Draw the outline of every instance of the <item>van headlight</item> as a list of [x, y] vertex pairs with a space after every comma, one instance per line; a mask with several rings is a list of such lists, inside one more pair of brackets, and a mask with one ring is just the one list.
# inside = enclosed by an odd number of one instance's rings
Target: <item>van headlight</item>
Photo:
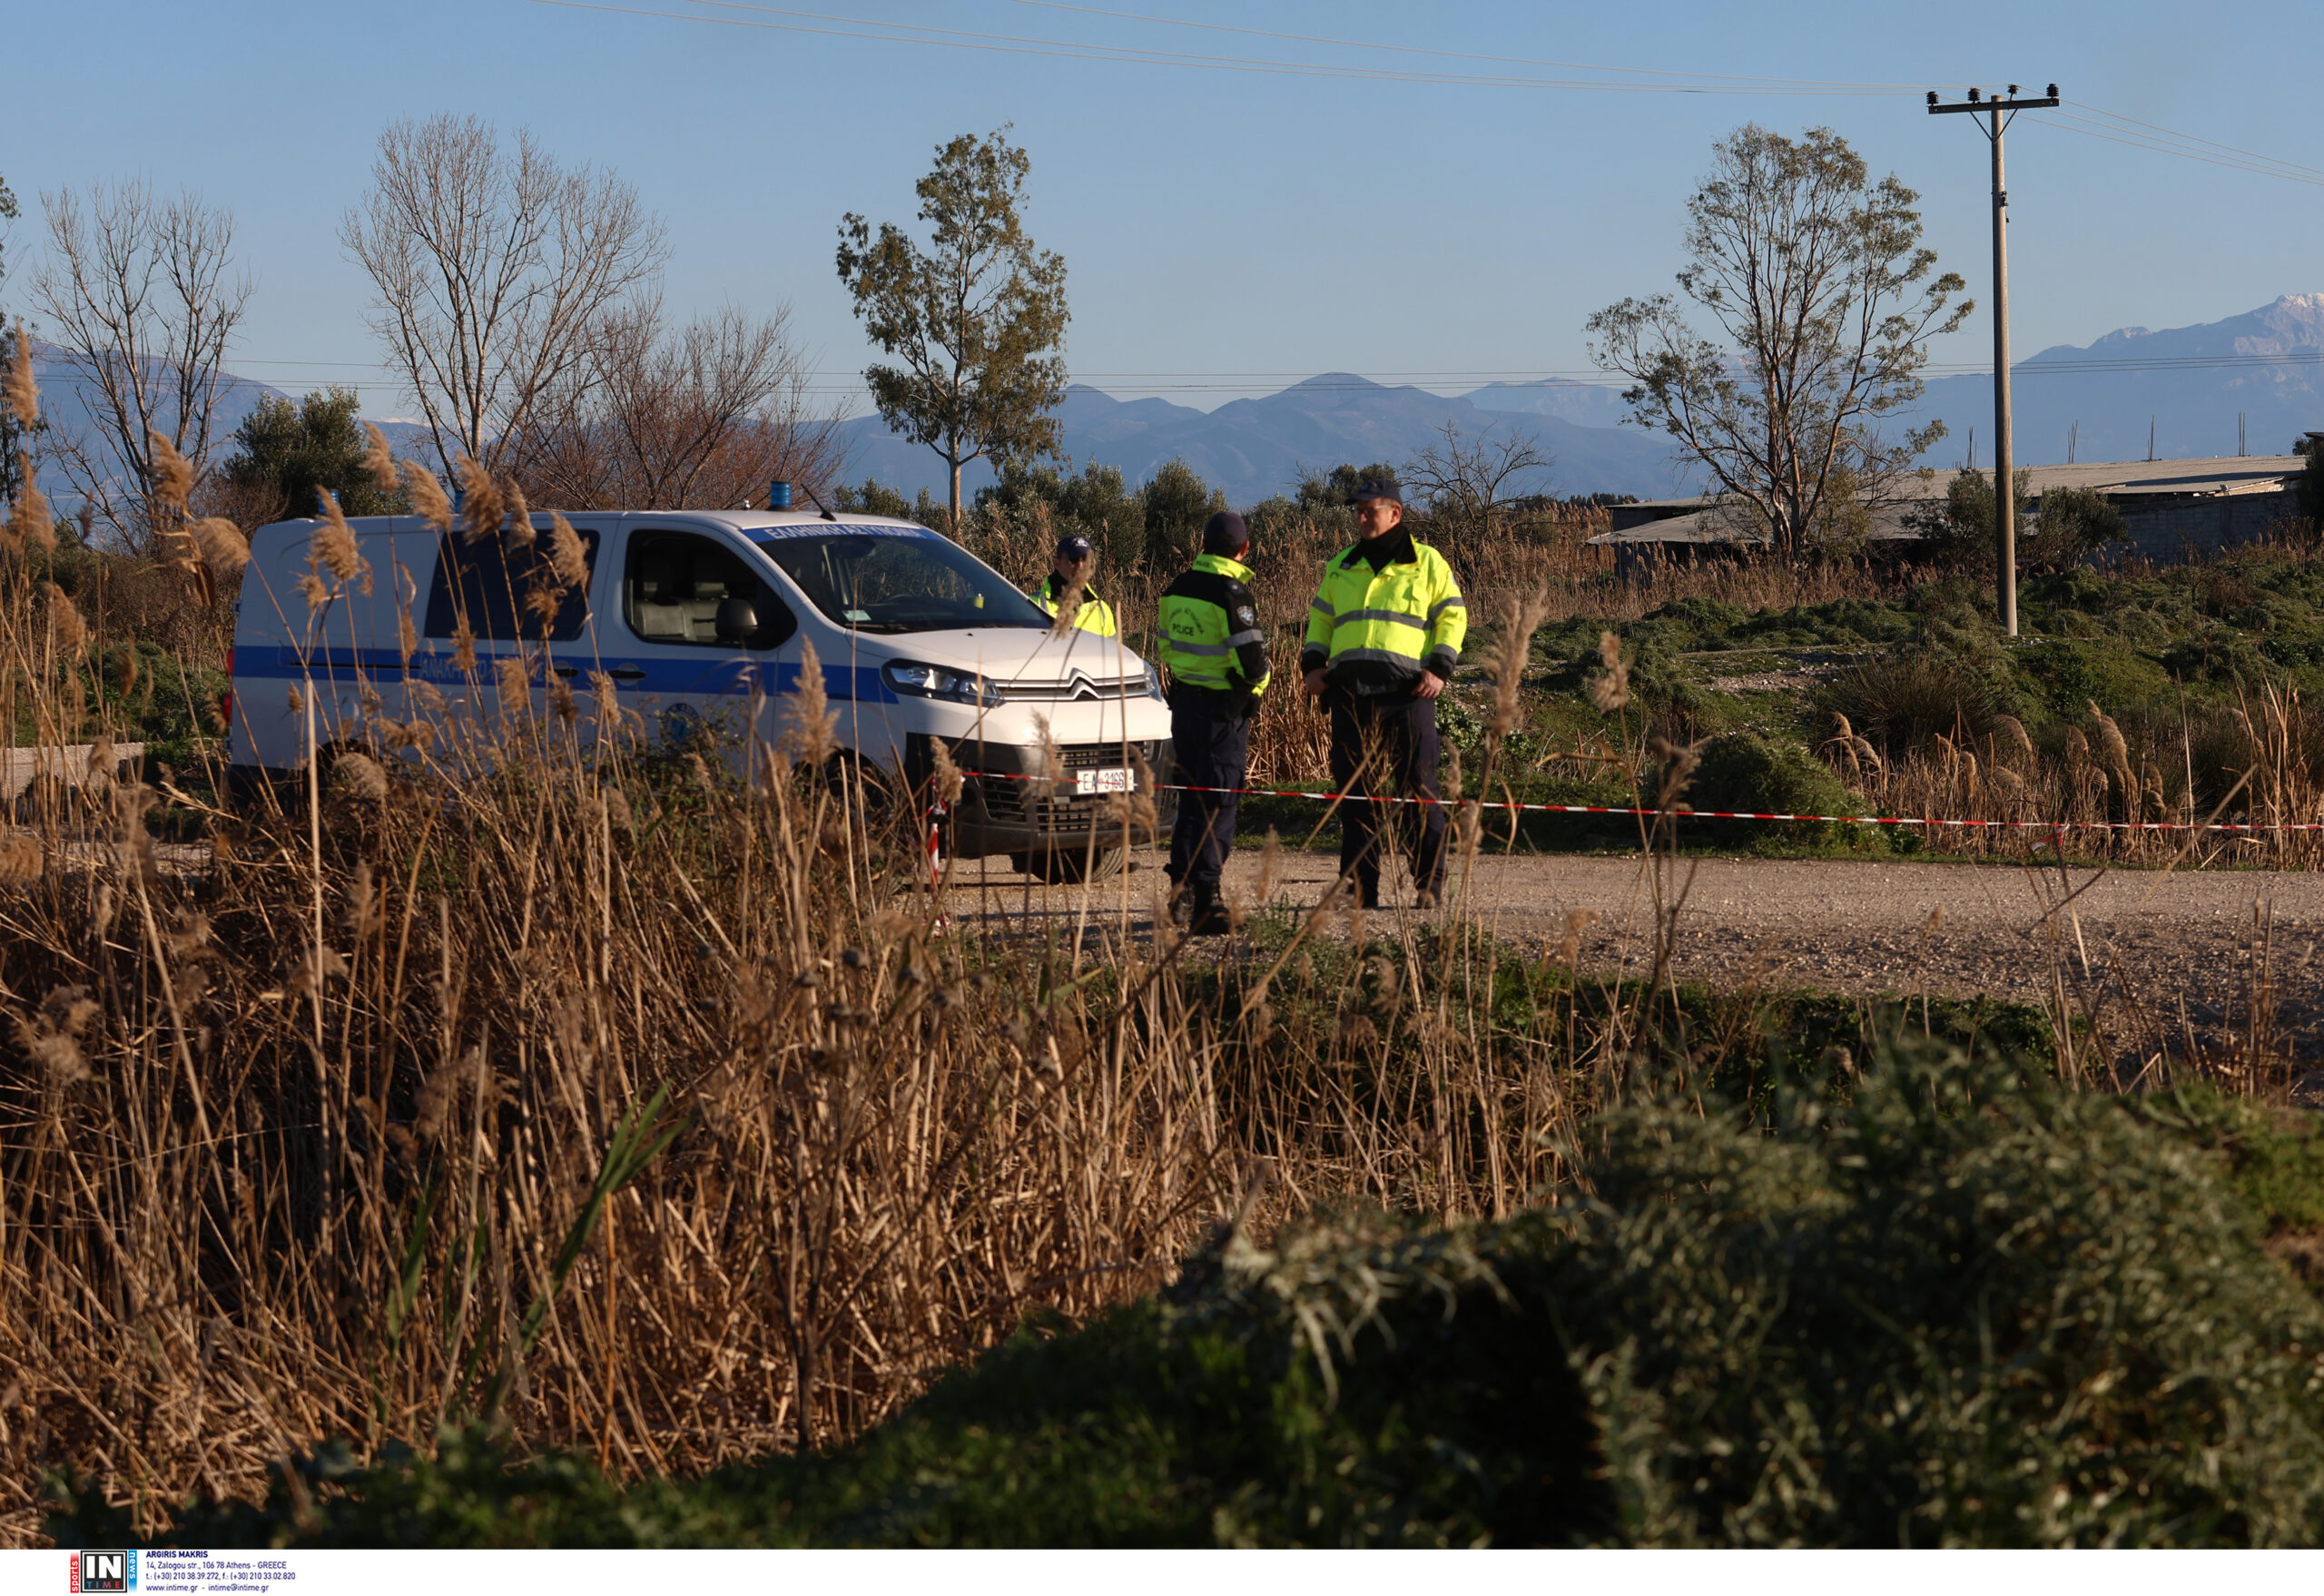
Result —
[[893, 658], [881, 667], [886, 685], [901, 695], [940, 700], [977, 706], [998, 706], [1006, 701], [1000, 689], [978, 675], [918, 661]]
[[1147, 695], [1157, 700], [1167, 703], [1160, 671], [1157, 665], [1149, 662], [1144, 665], [1145, 684]]

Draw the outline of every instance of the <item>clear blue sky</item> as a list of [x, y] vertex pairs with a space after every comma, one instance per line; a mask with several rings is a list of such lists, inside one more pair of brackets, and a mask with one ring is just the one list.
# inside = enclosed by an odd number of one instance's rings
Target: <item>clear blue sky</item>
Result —
[[[841, 213], [903, 220], [937, 143], [1010, 121], [1033, 159], [1031, 231], [1068, 260], [1075, 375], [1118, 392], [1217, 378], [1246, 390], [1324, 369], [1435, 374], [1439, 389], [1474, 385], [1469, 374], [1582, 369], [1582, 319], [1617, 297], [1665, 288], [1677, 263], [1682, 202], [1716, 138], [1748, 119], [1790, 133], [1824, 121], [1923, 193], [1930, 241], [1987, 303], [1986, 152], [1965, 118], [1925, 115], [1917, 87], [2059, 81], [2069, 98], [2230, 145], [2324, 165], [2324, 105], [2304, 84], [2316, 15], [2302, 5], [1926, 4], [1375, 4], [1359, 0], [1112, 0], [1116, 10], [1374, 43], [1647, 69], [1913, 85], [1888, 97], [1659, 94], [1347, 81], [957, 49], [497, 0], [182, 5], [82, 0], [16, 13], [1, 172], [24, 202], [0, 303], [18, 310], [40, 236], [38, 192], [136, 172], [232, 208], [259, 289], [234, 366], [295, 392], [333, 379], [379, 383], [362, 276], [340, 255], [335, 221], [362, 192], [377, 132], [392, 118], [448, 110], [531, 127], [560, 157], [615, 167], [669, 223], [673, 308], [790, 303], [798, 332], [839, 384], [868, 360], [832, 263]], [[2324, 192], [2021, 121], [2011, 137], [2014, 337], [2020, 354], [2112, 330], [2211, 320], [2324, 284]], [[799, 13], [1253, 59], [1571, 79], [1563, 68], [1451, 61], [1140, 23], [1010, 0], [801, 0], [790, 15], [681, 0], [634, 0], [639, 9], [848, 31]], [[1983, 311], [1939, 358], [1974, 361], [1990, 349]], [[367, 387], [369, 413], [399, 413], [393, 392]], [[1207, 409], [1232, 392], [1173, 391]]]

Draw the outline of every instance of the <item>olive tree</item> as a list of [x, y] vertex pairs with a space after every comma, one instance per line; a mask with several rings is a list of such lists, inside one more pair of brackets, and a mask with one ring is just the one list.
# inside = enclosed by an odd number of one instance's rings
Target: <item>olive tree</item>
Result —
[[1886, 434], [1882, 426], [1919, 399], [1929, 340], [1958, 329], [1973, 308], [1957, 273], [1934, 274], [1935, 253], [1923, 244], [1917, 194], [1892, 174], [1874, 183], [1863, 159], [1832, 129], [1811, 129], [1797, 141], [1749, 123], [1716, 145], [1713, 167], [1691, 195], [1679, 293], [1625, 299], [1588, 319], [1591, 356], [1602, 369], [1628, 377], [1631, 421], [1669, 434], [1703, 469], [1739, 518], [1785, 556], [1798, 556], [1819, 526], [1851, 518], [1828, 500], [1841, 488], [1866, 507], [1886, 502], [1913, 460], [1945, 433], [1941, 421]]
[[960, 135], [939, 149], [933, 169], [916, 184], [920, 219], [931, 229], [927, 250], [892, 222], [873, 230], [862, 216], [849, 212], [841, 224], [837, 265], [871, 340], [900, 364], [871, 366], [864, 374], [881, 418], [891, 429], [936, 451], [948, 464], [952, 531], [960, 532], [962, 467], [985, 457], [1005, 465], [1058, 454], [1059, 425], [1049, 412], [1063, 396], [1067, 369], [1058, 351], [1068, 320], [1063, 258], [1037, 249], [1020, 220], [1030, 159], [1005, 139], [1006, 127], [986, 137]]

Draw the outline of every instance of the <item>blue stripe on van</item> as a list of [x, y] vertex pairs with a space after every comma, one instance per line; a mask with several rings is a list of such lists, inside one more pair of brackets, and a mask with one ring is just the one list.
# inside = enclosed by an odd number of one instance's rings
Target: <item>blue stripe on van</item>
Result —
[[[576, 667], [583, 674], [572, 680], [579, 689], [591, 670], [640, 670], [644, 676], [616, 683], [623, 694], [748, 696], [760, 679], [771, 696], [797, 692], [801, 667], [794, 662], [756, 663], [725, 655], [700, 661], [664, 656], [608, 656], [594, 659], [557, 654], [556, 662]], [[296, 680], [339, 671], [360, 672], [382, 683], [402, 678], [405, 665], [398, 650], [322, 647], [305, 654], [293, 647], [243, 645], [234, 651], [235, 680]], [[826, 664], [822, 666], [827, 697], [837, 702], [897, 703], [900, 698], [884, 682], [877, 666]], [[411, 656], [409, 677], [445, 686], [463, 685], [467, 677], [448, 654], [420, 653]], [[479, 684], [491, 685], [497, 655], [479, 653], [477, 672]]]

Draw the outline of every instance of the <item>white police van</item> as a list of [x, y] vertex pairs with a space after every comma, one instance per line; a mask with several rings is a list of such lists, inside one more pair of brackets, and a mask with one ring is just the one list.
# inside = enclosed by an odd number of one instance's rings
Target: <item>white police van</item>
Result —
[[[548, 517], [535, 515], [530, 545], [439, 532], [418, 517], [351, 518], [372, 591], [340, 582], [319, 608], [303, 596], [317, 520], [276, 522], [252, 536], [231, 658], [230, 782], [237, 793], [294, 777], [315, 750], [369, 744], [376, 723], [441, 715], [488, 728], [498, 717], [502, 657], [526, 660], [535, 712], [545, 710], [549, 670], [583, 695], [599, 672], [656, 734], [684, 742], [708, 724], [738, 752], [752, 731], [773, 744], [784, 733], [805, 647], [812, 643], [843, 754], [924, 793], [940, 740], [968, 779], [951, 822], [951, 848], [963, 856], [1006, 854], [1057, 880], [1119, 865], [1120, 820], [1108, 820], [1108, 794], [1144, 789], [1169, 771], [1169, 716], [1156, 671], [1116, 639], [1075, 630], [1055, 637], [1050, 617], [959, 545], [922, 526], [878, 517], [746, 510], [569, 515], [585, 550], [589, 576], [548, 619], [526, 606], [547, 555]], [[455, 635], [464, 619], [475, 641], [474, 671], [456, 660]], [[399, 641], [399, 611], [406, 604], [418, 638], [408, 668]], [[1064, 766], [1061, 780], [1028, 781], [1049, 773], [1043, 734]]]

